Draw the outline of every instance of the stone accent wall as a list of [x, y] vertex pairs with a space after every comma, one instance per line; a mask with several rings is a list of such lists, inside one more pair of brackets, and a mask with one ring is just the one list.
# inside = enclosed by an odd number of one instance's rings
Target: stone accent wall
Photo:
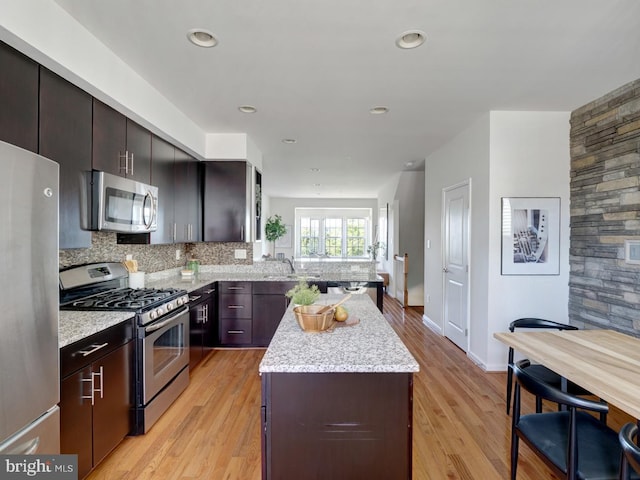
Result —
[[571, 119], [571, 161], [570, 280], [569, 313], [571, 323], [586, 328], [611, 328], [640, 336], [640, 265], [627, 264], [624, 259], [625, 239], [640, 239], [640, 80], [636, 80], [572, 112]]
[[[184, 266], [188, 255], [198, 258], [203, 265], [251, 265], [253, 261], [253, 243], [229, 243], [223, 242], [158, 245], [117, 245], [115, 232], [92, 232], [92, 247], [87, 249], [68, 249], [59, 251], [59, 268], [87, 263], [107, 261], [112, 262], [119, 262], [124, 261], [127, 254], [131, 254], [138, 262], [140, 270], [150, 273]], [[235, 249], [247, 249], [247, 259], [235, 259]], [[177, 249], [181, 250], [181, 260], [175, 260], [175, 253]]]

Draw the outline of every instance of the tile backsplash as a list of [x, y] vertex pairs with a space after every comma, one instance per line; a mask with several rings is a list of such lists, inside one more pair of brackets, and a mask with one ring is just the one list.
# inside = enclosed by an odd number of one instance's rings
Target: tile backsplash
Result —
[[[92, 232], [92, 247], [84, 249], [68, 249], [59, 251], [59, 264], [60, 268], [88, 263], [105, 261], [114, 262], [120, 262], [125, 260], [127, 254], [131, 254], [138, 262], [139, 270], [151, 273], [178, 267], [185, 265], [187, 258], [198, 258], [202, 265], [251, 265], [253, 261], [253, 243], [228, 243], [222, 242], [161, 245], [121, 245], [116, 243], [116, 232]], [[246, 259], [235, 259], [235, 252], [239, 249], [246, 250]], [[180, 259], [176, 261], [176, 250], [180, 250]]]

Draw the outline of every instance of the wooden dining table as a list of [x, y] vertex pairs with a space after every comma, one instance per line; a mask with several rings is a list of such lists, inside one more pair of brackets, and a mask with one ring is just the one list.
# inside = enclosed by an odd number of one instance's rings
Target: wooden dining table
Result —
[[571, 330], [557, 331], [547, 330], [543, 331], [495, 332], [493, 337], [520, 352], [533, 362], [542, 364], [569, 380], [585, 388], [597, 396], [639, 420], [640, 418], [640, 338], [635, 337], [611, 330]]

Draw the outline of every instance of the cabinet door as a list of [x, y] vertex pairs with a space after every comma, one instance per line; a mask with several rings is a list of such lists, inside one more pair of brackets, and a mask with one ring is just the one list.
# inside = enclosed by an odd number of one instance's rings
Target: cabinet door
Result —
[[96, 466], [131, 430], [131, 409], [133, 405], [131, 388], [132, 382], [132, 354], [133, 342], [129, 342], [92, 364], [93, 373], [101, 373], [101, 379], [94, 380], [94, 388], [98, 389], [101, 382], [101, 392], [96, 392], [94, 396], [95, 400], [93, 411], [93, 462]]
[[199, 162], [189, 155], [182, 151], [176, 148], [175, 151], [175, 163], [174, 167], [175, 175], [175, 202], [174, 206], [176, 229], [176, 242], [194, 242], [201, 241], [201, 211], [201, 185], [198, 164]]
[[189, 342], [190, 356], [189, 364], [190, 372], [202, 360], [204, 353], [204, 336], [206, 321], [206, 308], [207, 302], [203, 302], [193, 305], [189, 304], [190, 328], [190, 344]]
[[37, 63], [0, 41], [0, 140], [13, 144], [33, 152], [38, 152], [38, 87], [39, 67]]
[[175, 236], [174, 211], [174, 146], [154, 135], [152, 135], [152, 144], [151, 183], [158, 188], [158, 214], [157, 231], [150, 234], [152, 244], [170, 244], [174, 242]]
[[127, 118], [126, 121], [126, 140], [127, 150], [129, 157], [129, 169], [125, 176], [132, 179], [146, 184], [150, 184], [151, 152], [151, 133], [146, 129], [138, 124]]
[[91, 169], [92, 133], [92, 96], [41, 66], [40, 83], [39, 150], [40, 154], [59, 163], [60, 167], [59, 220], [59, 245], [60, 249], [77, 248], [87, 248], [91, 246], [91, 232], [82, 229], [82, 225], [86, 225], [85, 212], [82, 211], [82, 197], [85, 193], [83, 174]]
[[91, 392], [91, 367], [87, 367], [61, 380], [60, 401], [60, 410], [61, 454], [78, 454], [78, 478], [84, 478], [92, 468], [93, 464], [92, 457], [92, 407], [90, 398]]
[[126, 117], [102, 102], [94, 98], [93, 101], [93, 135], [92, 158], [92, 165], [94, 169], [104, 171], [116, 175], [125, 176], [125, 169], [126, 161], [124, 157], [126, 150]]
[[242, 161], [216, 161], [212, 162], [204, 162], [204, 194], [203, 217], [203, 241], [242, 242], [251, 241], [249, 228], [247, 224], [248, 210], [249, 206], [247, 202], [247, 163]]
[[254, 294], [253, 299], [252, 338], [252, 343], [256, 346], [268, 346], [285, 312], [288, 305], [288, 298], [283, 294]]

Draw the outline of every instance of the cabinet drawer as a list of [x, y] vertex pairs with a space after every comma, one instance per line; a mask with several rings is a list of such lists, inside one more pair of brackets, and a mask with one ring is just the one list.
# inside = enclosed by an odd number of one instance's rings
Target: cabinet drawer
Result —
[[252, 294], [222, 294], [219, 298], [219, 318], [234, 318], [252, 319]]
[[100, 332], [66, 346], [60, 350], [60, 362], [61, 378], [65, 378], [68, 375], [88, 365], [97, 359], [113, 351], [117, 348], [129, 342], [133, 337], [133, 319], [129, 319]]
[[252, 328], [252, 321], [248, 319], [220, 319], [220, 343], [223, 345], [246, 345], [251, 344], [252, 338], [251, 332]]
[[248, 281], [220, 281], [219, 284], [219, 288], [218, 290], [220, 294], [224, 294], [228, 293], [233, 294], [252, 294], [252, 282]]

